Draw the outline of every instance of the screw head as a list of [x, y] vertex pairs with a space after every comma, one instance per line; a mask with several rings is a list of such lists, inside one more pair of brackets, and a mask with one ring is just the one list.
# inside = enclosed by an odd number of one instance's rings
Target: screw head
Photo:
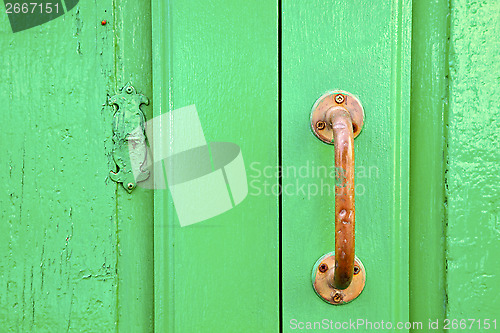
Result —
[[318, 268], [318, 270], [322, 273], [326, 272], [328, 269], [328, 265], [325, 263], [321, 263]]
[[340, 292], [336, 291], [332, 298], [333, 300], [333, 302], [338, 303], [342, 302], [343, 298], [342, 294]]
[[344, 95], [340, 94], [337, 94], [335, 97], [335, 102], [338, 104], [342, 104], [345, 100], [345, 99]]
[[131, 190], [132, 189], [133, 189], [135, 185], [132, 183], [128, 183], [127, 186], [127, 188]]
[[129, 95], [130, 94], [133, 92], [133, 88], [130, 86], [129, 85], [126, 89], [126, 91]]
[[319, 130], [323, 130], [325, 128], [326, 124], [324, 121], [318, 121], [316, 124], [316, 128]]
[[359, 274], [360, 270], [360, 267], [356, 265], [355, 267], [354, 265], [354, 275], [355, 275]]

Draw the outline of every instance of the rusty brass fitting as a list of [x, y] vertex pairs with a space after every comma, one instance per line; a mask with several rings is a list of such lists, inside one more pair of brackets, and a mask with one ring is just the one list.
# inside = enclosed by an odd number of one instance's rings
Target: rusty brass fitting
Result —
[[338, 303], [342, 302], [343, 298], [341, 293], [337, 291], [337, 293], [336, 291], [333, 297], [333, 301], [334, 303]]
[[335, 102], [338, 104], [342, 104], [344, 101], [345, 100], [344, 95], [340, 94], [337, 94], [335, 97]]
[[326, 125], [324, 121], [318, 121], [316, 124], [316, 128], [319, 130], [323, 130], [324, 129]]

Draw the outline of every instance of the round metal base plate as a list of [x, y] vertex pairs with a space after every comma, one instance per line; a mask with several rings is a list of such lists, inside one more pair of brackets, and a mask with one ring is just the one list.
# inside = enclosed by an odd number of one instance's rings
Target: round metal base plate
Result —
[[337, 90], [326, 93], [317, 100], [312, 109], [311, 116], [311, 127], [314, 134], [322, 141], [329, 144], [333, 144], [333, 135], [332, 124], [327, 121], [327, 113], [331, 108], [338, 107], [343, 107], [350, 113], [353, 126], [353, 133], [354, 137], [358, 136], [363, 126], [364, 118], [364, 111], [360, 102], [356, 97], [349, 93], [341, 90]]
[[330, 285], [328, 277], [333, 276], [335, 264], [335, 259], [334, 252], [330, 252], [330, 253], [323, 255], [315, 264], [312, 271], [312, 279], [313, 287], [317, 295], [326, 302], [336, 305], [339, 305], [347, 303], [358, 297], [364, 289], [366, 278], [366, 272], [364, 266], [356, 256], [355, 261], [354, 275], [351, 284], [344, 290], [334, 288]]

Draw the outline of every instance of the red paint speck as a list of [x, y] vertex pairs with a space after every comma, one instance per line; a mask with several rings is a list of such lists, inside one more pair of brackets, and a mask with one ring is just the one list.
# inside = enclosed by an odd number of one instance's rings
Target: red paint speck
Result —
[[101, 25], [103, 25], [103, 26], [107, 24], [107, 21], [106, 20], [102, 20]]

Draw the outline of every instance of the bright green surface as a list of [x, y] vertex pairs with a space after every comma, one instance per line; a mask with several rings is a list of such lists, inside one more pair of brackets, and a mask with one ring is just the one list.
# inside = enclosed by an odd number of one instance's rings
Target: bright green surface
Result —
[[[129, 195], [120, 184], [117, 190], [117, 220], [118, 260], [117, 264], [118, 280], [118, 332], [152, 332], [154, 325], [154, 276], [153, 265], [154, 261], [153, 250], [153, 191], [138, 187]], [[129, 82], [141, 93], [149, 98], [151, 104], [142, 107], [148, 121], [152, 116], [152, 80], [151, 5], [149, 1], [121, 0], [115, 4], [115, 72], [116, 77], [114, 91], [116, 93]]]
[[[111, 133], [112, 108], [104, 105], [108, 94], [112, 95], [130, 79], [141, 92], [148, 94], [148, 67], [140, 68], [149, 62], [150, 48], [147, 44], [149, 24], [136, 22], [137, 12], [148, 13], [148, 7], [131, 1], [84, 1], [69, 13], [39, 27], [13, 34], [4, 15], [0, 15], [0, 47], [2, 54], [0, 77], [0, 99], [3, 105], [0, 132], [2, 151], [0, 179], [4, 185], [0, 193], [0, 274], [3, 286], [0, 290], [0, 332], [113, 332], [119, 327], [126, 331], [149, 331], [152, 324], [153, 299], [152, 272], [152, 198], [139, 189], [130, 196], [106, 177], [113, 164], [110, 153], [112, 148]], [[106, 27], [99, 24], [103, 18], [108, 20]], [[147, 43], [138, 42], [142, 36]], [[127, 9], [136, 14], [123, 13]]]
[[[410, 1], [310, 1], [283, 1], [283, 64], [283, 123], [283, 166], [309, 169], [309, 175], [296, 177], [292, 173], [284, 176], [283, 186], [291, 185], [283, 197], [283, 280], [284, 332], [293, 331], [289, 322], [293, 319], [304, 322], [324, 320], [343, 321], [363, 319], [373, 322], [388, 321], [396, 322], [408, 320], [408, 214], [410, 65], [411, 6]], [[334, 249], [334, 195], [308, 195], [307, 186], [321, 186], [321, 180], [333, 187], [334, 180], [311, 175], [312, 169], [321, 166], [331, 167], [333, 163], [333, 147], [322, 143], [310, 131], [309, 116], [312, 105], [324, 92], [336, 88], [346, 90], [359, 96], [365, 110], [365, 125], [359, 137], [355, 139], [356, 181], [358, 192], [356, 198], [356, 253], [366, 268], [367, 282], [363, 293], [352, 303], [338, 307], [327, 304], [315, 295], [310, 280], [312, 266], [320, 256]], [[305, 185], [305, 195], [297, 186]]]
[[414, 1], [413, 6], [412, 81], [411, 108], [411, 138], [410, 151], [411, 155], [410, 192], [410, 320], [419, 321], [427, 324], [429, 319], [443, 321], [445, 313], [445, 282], [444, 185], [444, 124], [443, 120], [447, 106], [447, 73], [448, 1]]
[[[499, 147], [498, 142], [500, 106], [499, 66], [500, 24], [498, 20], [500, 4], [482, 1], [472, 3], [461, 1], [424, 1], [414, 3], [412, 65], [413, 74], [411, 133], [411, 150], [412, 162], [410, 202], [410, 240], [410, 320], [426, 321], [439, 319], [441, 332], [445, 323], [449, 320], [448, 328], [453, 328], [452, 321], [466, 319], [466, 332], [485, 332], [485, 321], [471, 323], [470, 319], [489, 319], [492, 330], [500, 312], [500, 270], [497, 264], [500, 253], [499, 194]], [[450, 330], [463, 333], [465, 327]]]
[[[260, 163], [258, 169], [268, 166], [276, 168], [277, 162], [277, 3], [265, 0], [240, 2], [229, 0], [216, 2], [198, 1], [175, 1], [153, 2], [153, 72], [155, 116], [192, 104], [196, 106], [207, 141], [233, 142], [241, 146], [249, 182], [257, 173], [251, 169], [252, 163]], [[278, 201], [275, 195], [258, 195], [250, 189], [248, 197], [233, 209], [211, 219], [181, 228], [168, 190], [156, 190], [155, 197], [155, 327], [157, 332], [185, 333], [198, 332], [278, 332]], [[265, 179], [271, 184], [277, 184], [276, 177]]]
[[[500, 13], [500, 3], [496, 1], [480, 1], [474, 2], [453, 0], [451, 4], [450, 92], [448, 126], [448, 163], [446, 177], [448, 203], [447, 256], [447, 317], [451, 319], [471, 318], [497, 320], [497, 330], [500, 330], [500, 266], [498, 265], [500, 253], [500, 222], [499, 218], [500, 184], [499, 120], [500, 116], [500, 22], [498, 18]], [[470, 331], [479, 332], [477, 325], [475, 330]]]
[[[195, 103], [208, 141], [231, 141], [241, 146], [249, 182], [276, 184], [275, 168], [278, 164], [277, 3], [270, 1], [153, 1], [114, 0], [95, 2], [83, 1], [68, 14], [36, 28], [12, 34], [6, 15], [0, 15], [0, 47], [1, 51], [0, 98], [3, 103], [0, 139], [2, 145], [0, 207], [0, 275], [4, 287], [0, 289], [0, 332], [44, 332], [151, 332], [154, 324], [157, 332], [279, 332], [278, 255], [278, 198], [272, 193], [256, 195], [252, 185], [248, 197], [236, 208], [204, 222], [181, 228], [168, 191], [156, 191], [153, 238], [153, 191], [138, 188], [130, 195], [106, 177], [112, 167], [111, 108], [104, 105], [107, 94], [113, 95], [129, 81], [155, 105], [155, 115]], [[488, 1], [413, 1], [373, 1], [283, 1], [282, 52], [282, 140], [285, 192], [283, 198], [283, 329], [291, 332], [289, 320], [307, 321], [363, 319], [373, 322], [421, 321], [425, 327], [429, 319], [500, 319], [500, 267], [499, 177], [500, 55], [500, 4]], [[333, 165], [333, 148], [313, 137], [308, 124], [311, 106], [325, 91], [338, 88], [357, 94], [365, 107], [365, 127], [355, 142], [357, 197], [356, 253], [367, 269], [367, 286], [358, 300], [338, 308], [322, 302], [313, 292], [310, 279], [312, 265], [323, 254], [333, 250], [333, 195], [308, 193], [334, 182], [311, 172]], [[152, 105], [143, 108], [149, 120], [153, 116]], [[412, 71], [411, 120], [410, 115], [410, 66]], [[476, 325], [459, 332], [480, 332]], [[410, 41], [413, 35], [410, 65]]]

